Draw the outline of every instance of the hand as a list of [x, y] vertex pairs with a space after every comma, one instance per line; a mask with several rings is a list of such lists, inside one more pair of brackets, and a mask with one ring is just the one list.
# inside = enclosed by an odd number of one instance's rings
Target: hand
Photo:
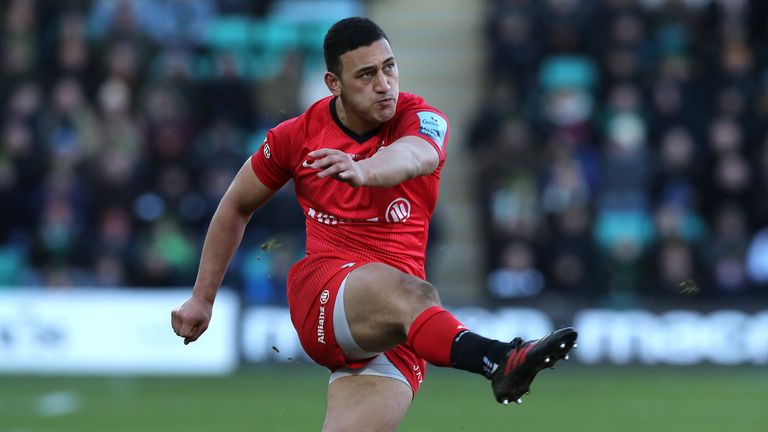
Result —
[[364, 186], [366, 182], [366, 175], [362, 166], [348, 155], [342, 151], [331, 149], [320, 149], [308, 153], [309, 157], [315, 159], [309, 166], [316, 169], [322, 169], [317, 175], [319, 178], [330, 177], [354, 187]]
[[185, 345], [197, 340], [207, 328], [212, 314], [212, 303], [206, 301], [200, 298], [192, 296], [178, 308], [171, 312], [171, 321], [172, 327], [176, 335], [184, 338]]

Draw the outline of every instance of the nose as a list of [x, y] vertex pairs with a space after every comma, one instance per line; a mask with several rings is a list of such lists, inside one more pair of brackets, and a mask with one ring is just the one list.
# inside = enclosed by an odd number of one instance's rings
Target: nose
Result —
[[379, 71], [376, 76], [374, 84], [374, 91], [381, 93], [385, 93], [391, 89], [391, 85], [387, 76], [381, 71]]

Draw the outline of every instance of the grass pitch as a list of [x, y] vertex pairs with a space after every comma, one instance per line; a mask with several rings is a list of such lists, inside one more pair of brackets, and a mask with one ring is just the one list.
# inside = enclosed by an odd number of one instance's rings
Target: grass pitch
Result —
[[[734, 432], [763, 430], [768, 421], [765, 406], [768, 395], [768, 370], [755, 368], [724, 368], [706, 367], [684, 368], [588, 367], [565, 364], [552, 371], [544, 371], [533, 384], [532, 395], [526, 397], [522, 406], [500, 406], [493, 400], [489, 385], [484, 379], [470, 374], [430, 367], [426, 381], [399, 430], [404, 431], [601, 431], [650, 431], [701, 432], [730, 430]], [[318, 431], [322, 422], [327, 375], [323, 368], [296, 364], [247, 369], [227, 377], [34, 377], [0, 376], [0, 432], [43, 432], [262, 431]]]

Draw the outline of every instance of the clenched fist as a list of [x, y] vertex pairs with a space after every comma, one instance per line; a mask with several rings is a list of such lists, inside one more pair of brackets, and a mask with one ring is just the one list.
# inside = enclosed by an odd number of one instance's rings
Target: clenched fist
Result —
[[193, 296], [186, 301], [178, 308], [171, 312], [171, 321], [172, 327], [177, 336], [184, 337], [184, 344], [186, 345], [198, 339], [207, 328], [211, 318], [212, 312], [212, 303]]

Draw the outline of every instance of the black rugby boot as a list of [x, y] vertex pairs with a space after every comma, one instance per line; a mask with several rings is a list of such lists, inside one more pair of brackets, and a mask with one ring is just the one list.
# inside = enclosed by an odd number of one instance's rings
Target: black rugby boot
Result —
[[530, 386], [537, 373], [546, 368], [553, 368], [559, 359], [568, 360], [568, 352], [577, 346], [575, 342], [578, 334], [573, 328], [568, 327], [557, 330], [541, 339], [524, 342], [521, 338], [516, 338], [511, 342], [512, 348], [507, 354], [506, 360], [495, 372], [492, 377], [492, 387], [495, 398], [500, 403], [507, 404], [511, 402], [522, 403], [521, 397], [530, 391]]

